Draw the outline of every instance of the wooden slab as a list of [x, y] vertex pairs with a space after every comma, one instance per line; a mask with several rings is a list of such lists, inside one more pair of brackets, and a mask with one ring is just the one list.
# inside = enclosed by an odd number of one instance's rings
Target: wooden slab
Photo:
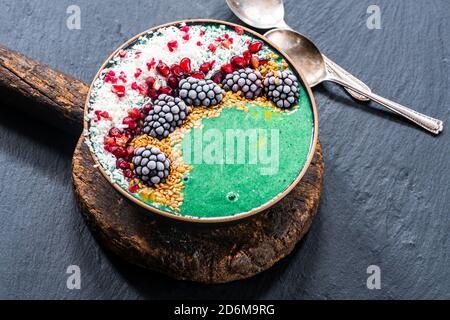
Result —
[[208, 283], [222, 283], [250, 277], [265, 270], [290, 253], [309, 228], [318, 208], [323, 179], [324, 166], [321, 145], [319, 144], [311, 166], [301, 181], [293, 191], [273, 207], [252, 218], [239, 223], [229, 224], [225, 226], [194, 226], [160, 217], [146, 211], [120, 195], [101, 174], [98, 169], [94, 168], [94, 163], [87, 147], [80, 138], [73, 159], [73, 180], [77, 197], [81, 211], [93, 233], [106, 247], [124, 259], [134, 264], [169, 275], [173, 278]]

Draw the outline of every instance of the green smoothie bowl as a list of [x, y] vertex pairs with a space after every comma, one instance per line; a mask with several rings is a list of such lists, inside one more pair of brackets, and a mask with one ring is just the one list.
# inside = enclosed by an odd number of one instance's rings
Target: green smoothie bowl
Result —
[[296, 186], [310, 165], [317, 144], [318, 126], [317, 111], [313, 96], [303, 77], [287, 56], [265, 38], [239, 25], [217, 20], [184, 20], [156, 27], [138, 35], [120, 47], [109, 57], [95, 77], [89, 91], [85, 109], [85, 138], [97, 167], [121, 194], [149, 211], [166, 217], [196, 223], [218, 223], [242, 219], [256, 214], [278, 202]]

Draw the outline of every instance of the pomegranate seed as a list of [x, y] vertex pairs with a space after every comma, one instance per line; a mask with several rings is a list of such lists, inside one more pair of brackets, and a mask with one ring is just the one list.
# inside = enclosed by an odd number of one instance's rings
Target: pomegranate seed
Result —
[[173, 41], [169, 41], [167, 44], [169, 51], [171, 52], [175, 51], [178, 47], [178, 42], [175, 40], [171, 40]]
[[125, 159], [121, 158], [119, 158], [118, 160], [117, 158], [116, 164], [116, 168], [121, 169], [130, 169], [130, 165]]
[[121, 137], [121, 134], [119, 129], [115, 127], [113, 127], [109, 130], [108, 134], [109, 136], [114, 137]]
[[171, 73], [175, 76], [177, 77], [181, 77], [183, 75], [183, 71], [179, 65], [178, 64], [174, 64], [169, 68], [171, 69]]
[[129, 186], [128, 190], [130, 191], [128, 192], [135, 193], [139, 190], [139, 186], [137, 184], [135, 185]]
[[132, 178], [133, 176], [133, 171], [130, 169], [125, 169], [123, 172], [125, 177], [128, 178]]
[[149, 104], [144, 105], [142, 109], [143, 112], [146, 116], [153, 108], [153, 107], [151, 103], [147, 103]]
[[135, 121], [140, 119], [141, 117], [141, 113], [139, 109], [137, 108], [132, 108], [132, 109], [128, 111], [128, 113], [129, 117], [130, 117]]
[[199, 41], [197, 41], [196, 45], [198, 46], [202, 46], [202, 43]]
[[116, 142], [114, 138], [110, 136], [106, 136], [104, 139], [104, 145], [112, 146], [116, 146]]
[[193, 77], [199, 79], [203, 79], [205, 78], [205, 74], [201, 72], [194, 72], [190, 75]]
[[144, 83], [138, 86], [138, 91], [139, 89], [140, 94], [146, 96], [148, 92], [148, 87], [146, 83]]
[[235, 29], [236, 33], [240, 35], [244, 34], [244, 29], [238, 26], [236, 26]]
[[107, 83], [113, 83], [113, 84], [117, 83], [117, 78], [115, 76], [115, 72], [111, 70], [107, 73], [106, 74], [104, 80]]
[[252, 53], [249, 51], [247, 50], [243, 52], [243, 57], [247, 65], [250, 64], [250, 61], [252, 57]]
[[260, 59], [259, 62], [260, 65], [264, 65], [268, 63], [269, 61], [269, 59]]
[[172, 89], [168, 87], [162, 87], [159, 89], [159, 93], [162, 94], [172, 95], [173, 93]]
[[220, 43], [221, 41], [222, 43], [222, 39], [220, 36], [216, 38], [215, 41], [216, 42]]
[[232, 39], [231, 38], [229, 39], [224, 40], [221, 44], [223, 48], [229, 49], [231, 47], [232, 43]]
[[253, 69], [257, 69], [259, 66], [259, 58], [257, 56], [253, 56], [251, 59], [250, 64]]
[[113, 85], [111, 89], [113, 93], [114, 93], [119, 97], [124, 97], [126, 95], [125, 90], [125, 86], [121, 85]]
[[188, 74], [189, 73], [191, 72], [191, 61], [188, 57], [184, 58], [180, 61], [180, 66], [183, 71]]
[[119, 55], [121, 58], [125, 58], [128, 52], [125, 50], [121, 50], [119, 53]]
[[127, 125], [129, 129], [133, 130], [133, 129], [137, 128], [137, 125], [134, 119], [130, 117], [125, 117], [127, 118], [124, 118], [122, 122], [123, 122], [123, 124]]
[[199, 36], [200, 35], [201, 36], [205, 35], [205, 30], [204, 29], [200, 30]]
[[161, 61], [160, 60], [156, 68], [159, 74], [160, 74], [165, 77], [167, 77], [169, 75], [170, 71], [169, 67], [164, 63]]
[[224, 77], [224, 75], [222, 71], [216, 71], [211, 78], [212, 81], [218, 84], [220, 84], [222, 81]]
[[251, 53], [257, 53], [262, 47], [263, 43], [260, 41], [256, 41], [252, 43], [251, 43], [248, 48]]
[[239, 69], [245, 68], [247, 65], [244, 58], [239, 56], [233, 56], [230, 60], [231, 64], [235, 67]]
[[221, 66], [221, 71], [225, 73], [226, 74], [232, 73], [233, 71], [233, 67], [231, 63], [227, 64], [225, 64]]
[[185, 34], [182, 38], [184, 39], [182, 40], [188, 41], [190, 38], [189, 34]]
[[135, 56], [136, 60], [138, 58], [140, 58], [140, 55], [143, 53], [141, 51], [137, 51], [136, 53], [135, 51]]
[[177, 89], [178, 87], [178, 80], [176, 76], [172, 75], [167, 79], [167, 83], [169, 87], [173, 89]]
[[156, 100], [158, 97], [158, 93], [156, 89], [149, 89], [148, 94], [148, 95], [152, 100]]
[[153, 88], [154, 85], [156, 80], [154, 77], [151, 76], [147, 78], [146, 83], [149, 88]]
[[128, 156], [132, 156], [134, 153], [134, 147], [130, 145], [130, 147], [129, 145], [126, 149]]
[[134, 81], [131, 85], [131, 88], [134, 90], [139, 90], [139, 85], [135, 82]]
[[214, 44], [213, 45], [212, 43], [208, 45], [208, 49], [212, 52], [216, 52], [217, 48]]
[[130, 137], [128, 135], [127, 137], [127, 132], [124, 132], [124, 135], [115, 138], [116, 144], [121, 147], [123, 147], [127, 144]]
[[118, 147], [106, 144], [105, 146], [104, 144], [104, 148], [107, 152], [111, 153], [115, 152], [113, 151]]
[[136, 78], [138, 78], [142, 73], [142, 69], [141, 68], [137, 68], [135, 73], [134, 76]]
[[121, 158], [127, 155], [127, 153], [125, 149], [126, 148], [120, 147], [119, 147], [113, 151], [113, 153], [116, 157], [117, 158]]
[[126, 83], [127, 82], [127, 78], [126, 74], [122, 71], [120, 73], [119, 79], [124, 83]]
[[188, 32], [190, 28], [190, 27], [186, 25], [181, 27], [180, 26], [180, 30], [183, 32]]
[[207, 74], [211, 69], [215, 62], [216, 61], [211, 61], [213, 62], [206, 62], [202, 64], [199, 68], [199, 70], [205, 74]]
[[148, 71], [149, 71], [155, 66], [156, 62], [154, 58], [153, 57], [151, 61], [146, 63]]
[[250, 45], [251, 43], [251, 41], [250, 40], [246, 40], [245, 43], [245, 44]]

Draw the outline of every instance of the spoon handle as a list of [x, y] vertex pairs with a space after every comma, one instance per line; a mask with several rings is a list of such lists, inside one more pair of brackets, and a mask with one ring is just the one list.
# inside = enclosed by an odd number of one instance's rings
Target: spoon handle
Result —
[[390, 110], [408, 119], [421, 127], [434, 134], [439, 134], [443, 129], [443, 122], [439, 120], [418, 112], [392, 101], [366, 90], [362, 89], [358, 86], [354, 86], [353, 83], [349, 82], [344, 79], [337, 77], [329, 73], [326, 80], [337, 83], [360, 94], [365, 96], [370, 99], [384, 106]]
[[[333, 72], [337, 76], [343, 78], [354, 85], [366, 90], [367, 92], [372, 90], [363, 82], [348, 72], [324, 55], [322, 54], [326, 65], [329, 72]], [[357, 100], [362, 101], [369, 101], [370, 99], [348, 88], [344, 87], [344, 88], [351, 96]]]

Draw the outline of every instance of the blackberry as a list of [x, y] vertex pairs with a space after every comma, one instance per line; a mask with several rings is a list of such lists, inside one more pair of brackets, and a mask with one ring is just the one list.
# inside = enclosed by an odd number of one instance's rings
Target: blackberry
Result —
[[219, 104], [223, 97], [222, 90], [218, 85], [211, 80], [198, 79], [193, 77], [189, 77], [181, 80], [179, 84], [179, 96], [184, 100], [187, 105], [200, 106], [207, 106], [205, 107], [214, 106]]
[[141, 147], [134, 150], [134, 155], [132, 159], [132, 163], [134, 164], [136, 174], [140, 179], [142, 181], [148, 185], [152, 186], [160, 183], [164, 183], [170, 172], [170, 160], [168, 159], [166, 154], [161, 151], [156, 147], [150, 146], [145, 147]]
[[277, 107], [282, 108], [290, 108], [298, 102], [299, 98], [299, 86], [297, 78], [292, 72], [288, 70], [278, 71], [275, 73], [271, 72], [266, 75], [264, 82], [264, 86], [267, 93], [269, 99], [275, 103]]
[[175, 128], [181, 124], [188, 114], [188, 108], [184, 102], [179, 98], [170, 96], [162, 93], [154, 102], [153, 107], [148, 113], [144, 120], [143, 132], [152, 136], [160, 140], [168, 136], [170, 132], [173, 132]]
[[236, 92], [240, 91], [243, 96], [248, 99], [253, 99], [261, 95], [263, 90], [262, 83], [262, 78], [260, 72], [257, 71], [250, 68], [244, 68], [246, 69], [241, 69], [230, 74], [228, 74], [222, 82], [224, 90]]

